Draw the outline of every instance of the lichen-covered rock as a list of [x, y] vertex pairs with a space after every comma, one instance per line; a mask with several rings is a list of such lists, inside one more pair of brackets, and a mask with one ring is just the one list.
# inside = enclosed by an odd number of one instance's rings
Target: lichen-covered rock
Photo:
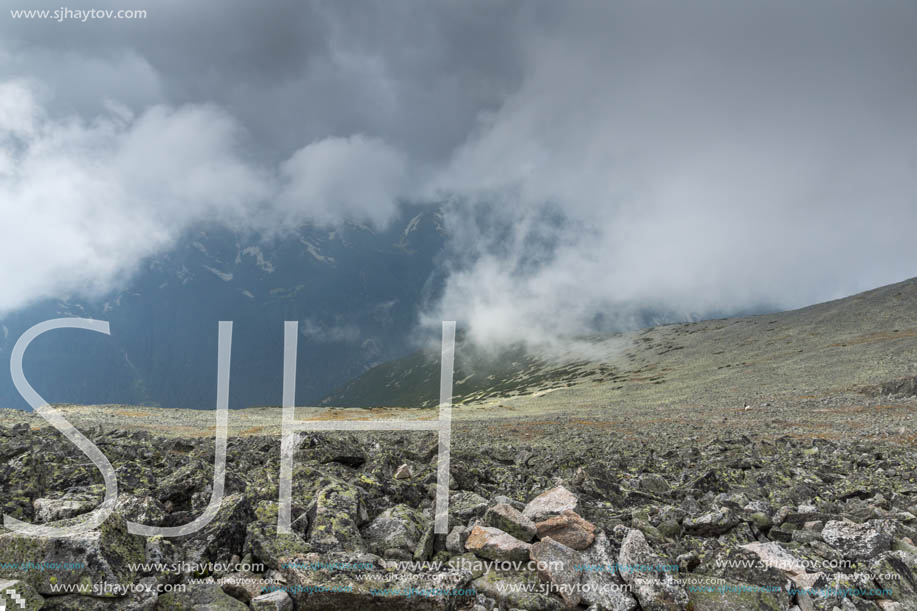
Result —
[[851, 522], [833, 520], [826, 523], [820, 535], [826, 543], [840, 552], [848, 559], [870, 559], [881, 553], [890, 549], [892, 537], [885, 529], [875, 527], [869, 524], [858, 524]]
[[497, 528], [476, 525], [472, 530], [465, 543], [465, 549], [482, 558], [503, 561], [524, 561], [528, 559], [531, 544], [524, 542]]
[[[154, 493], [156, 498], [170, 513], [176, 511], [189, 511], [203, 508], [192, 506], [192, 500], [193, 496], [212, 487], [212, 468], [200, 461], [195, 459], [169, 473], [155, 484]], [[200, 502], [207, 503], [201, 498]]]
[[877, 588], [890, 590], [891, 594], [884, 596], [902, 605], [902, 611], [917, 611], [917, 567], [917, 556], [903, 551], [892, 551], [883, 553], [873, 560], [869, 565], [868, 573], [872, 575]]
[[[21, 570], [17, 568], [6, 568], [0, 563], [0, 577], [19, 579], [27, 582], [42, 595], [60, 593], [52, 591], [52, 586], [102, 583], [117, 584], [134, 583], [135, 573], [128, 565], [144, 562], [145, 553], [144, 538], [128, 534], [124, 518], [115, 512], [98, 529], [77, 535], [58, 538], [20, 534], [11, 531], [0, 535], [0, 556], [4, 561], [29, 562], [46, 566], [45, 570]], [[69, 521], [64, 520], [54, 526], [65, 526]], [[83, 518], [74, 518], [77, 522]]]
[[549, 537], [571, 548], [578, 550], [584, 550], [592, 544], [595, 536], [595, 526], [574, 512], [567, 509], [559, 516], [553, 516], [536, 524], [536, 529], [539, 539]]
[[798, 606], [802, 609], [816, 611], [831, 611], [835, 607], [841, 605], [846, 596], [845, 592], [859, 590], [863, 591], [873, 589], [874, 584], [865, 582], [858, 585], [849, 580], [841, 574], [830, 575], [822, 572], [806, 573], [790, 577], [792, 587], [796, 589], [795, 600]]
[[27, 583], [21, 580], [8, 580], [0, 579], [0, 608], [12, 609], [23, 609], [26, 611], [35, 611], [41, 608], [44, 603], [43, 597], [37, 593], [33, 587]]
[[481, 518], [487, 510], [488, 504], [487, 500], [474, 492], [464, 491], [460, 491], [451, 495], [449, 503], [450, 525], [453, 519], [463, 524], [468, 522], [472, 518]]
[[731, 510], [727, 508], [720, 508], [720, 509], [708, 512], [696, 518], [686, 518], [682, 525], [686, 533], [698, 536], [718, 536], [724, 534], [739, 524], [740, 520], [738, 516]]
[[543, 520], [551, 516], [560, 514], [567, 510], [576, 511], [579, 505], [579, 501], [577, 496], [562, 486], [558, 486], [544, 492], [533, 499], [528, 503], [523, 511], [523, 515], [529, 519], [536, 522]]
[[581, 568], [581, 582], [583, 586], [582, 602], [609, 611], [631, 611], [637, 607], [637, 601], [627, 592], [623, 581], [614, 568], [617, 558], [609, 540], [603, 531], [598, 531], [592, 545], [582, 553], [583, 564]]
[[313, 551], [312, 547], [301, 536], [294, 532], [287, 534], [278, 535], [276, 530], [278, 511], [278, 503], [270, 501], [260, 501], [254, 511], [254, 518], [246, 527], [246, 535], [243, 547], [243, 554], [250, 554], [256, 562], [263, 563], [266, 567], [277, 570], [286, 562], [290, 562], [296, 558]]
[[743, 549], [754, 554], [758, 560], [764, 567], [777, 570], [788, 576], [793, 576], [806, 573], [806, 569], [804, 563], [793, 555], [777, 542], [754, 542], [739, 546]]
[[527, 611], [563, 611], [565, 606], [560, 599], [539, 591], [539, 577], [534, 572], [524, 571], [500, 571], [492, 570], [473, 580], [472, 585], [476, 592], [496, 601], [500, 604], [500, 609], [523, 609]]
[[248, 604], [252, 599], [260, 594], [263, 585], [259, 583], [260, 577], [254, 573], [248, 572], [232, 572], [220, 577], [218, 582], [224, 592], [236, 599], [244, 603]]
[[235, 493], [224, 497], [216, 514], [210, 522], [196, 532], [183, 538], [182, 543], [185, 550], [183, 560], [199, 564], [214, 563], [228, 563], [233, 555], [242, 555], [247, 531], [247, 525], [254, 519], [254, 512], [249, 499], [241, 493]]
[[[341, 551], [324, 554], [308, 554], [301, 559], [311, 567], [326, 567], [363, 564], [372, 565], [374, 569], [345, 570], [330, 568], [312, 570], [301, 565], [284, 567], [281, 571], [286, 581], [286, 586], [297, 611], [326, 611], [377, 610], [410, 611], [416, 609], [423, 611], [449, 611], [467, 606], [475, 597], [468, 585], [472, 575], [462, 571], [432, 573], [428, 572], [408, 573], [401, 569], [396, 571], [394, 565], [387, 565], [380, 557], [369, 554], [348, 554]], [[397, 573], [405, 579], [387, 582], [385, 576]], [[426, 591], [429, 595], [422, 595], [417, 591]]]
[[454, 526], [447, 536], [445, 543], [446, 550], [453, 555], [461, 555], [465, 550], [464, 546], [467, 539], [468, 534], [470, 534], [470, 529], [467, 529], [465, 526], [459, 525], [458, 526]]
[[724, 492], [728, 487], [721, 476], [715, 471], [711, 469], [706, 471], [701, 475], [697, 477], [689, 484], [689, 488], [701, 495], [710, 492]]
[[433, 552], [435, 540], [434, 525], [431, 521], [427, 526], [423, 532], [414, 550], [413, 559], [416, 562], [421, 562], [429, 559]]
[[225, 593], [217, 583], [198, 583], [188, 584], [184, 592], [169, 592], [162, 594], [158, 597], [157, 610], [170, 611], [246, 611], [248, 606]]
[[38, 498], [33, 501], [34, 514], [36, 523], [44, 524], [77, 516], [94, 510], [102, 500], [102, 495], [92, 490], [86, 490], [71, 491], [59, 498]]
[[582, 557], [574, 550], [548, 537], [531, 546], [530, 553], [531, 560], [536, 562], [537, 572], [542, 581], [553, 586], [552, 590], [558, 592], [568, 607], [576, 607], [582, 599], [580, 588], [582, 573], [579, 567], [582, 563]]
[[502, 503], [498, 503], [492, 507], [488, 508], [484, 516], [484, 523], [495, 528], [502, 530], [523, 541], [530, 542], [534, 537], [537, 531], [536, 524], [524, 516], [520, 511], [508, 504]]
[[787, 576], [777, 568], [766, 565], [758, 554], [744, 546], [725, 546], [714, 554], [710, 555], [695, 571], [700, 574], [722, 578], [730, 583], [734, 582], [749, 584], [753, 583], [764, 587], [780, 589], [785, 588], [788, 584]]
[[424, 532], [428, 521], [422, 513], [404, 504], [399, 504], [385, 511], [374, 519], [362, 531], [362, 535], [370, 552], [381, 555], [386, 549], [397, 548], [413, 552]]
[[357, 488], [340, 483], [332, 483], [320, 490], [314, 502], [314, 506], [310, 513], [310, 527], [308, 541], [316, 551], [362, 551], [366, 548], [358, 527], [369, 520], [361, 493]]
[[632, 592], [639, 602], [643, 611], [672, 611], [684, 609], [688, 602], [687, 593], [683, 585], [679, 584], [671, 573], [657, 570], [635, 570], [642, 566], [657, 567], [668, 564], [652, 551], [641, 532], [634, 529], [626, 529], [618, 557], [618, 565], [632, 568], [621, 573], [622, 579], [632, 587]]
[[251, 600], [250, 606], [253, 611], [293, 611], [294, 608], [292, 599], [287, 592], [280, 590], [274, 591], [259, 595]]
[[693, 611], [786, 611], [790, 608], [787, 594], [782, 591], [771, 591], [756, 585], [708, 577], [697, 578], [687, 574], [687, 579], [698, 579], [704, 583], [688, 589], [689, 604], [684, 608], [689, 608]]
[[367, 452], [362, 439], [350, 432], [334, 431], [336, 432], [310, 433], [301, 434], [298, 446], [305, 460], [314, 461], [322, 465], [334, 463], [342, 465], [352, 469], [357, 469], [363, 466], [367, 460]]
[[162, 526], [166, 518], [167, 514], [165, 508], [153, 496], [135, 496], [124, 494], [120, 494], [116, 506], [116, 510], [124, 516], [126, 520], [140, 524], [152, 526]]
[[659, 496], [665, 495], [670, 492], [671, 488], [667, 481], [661, 476], [657, 474], [644, 474], [639, 479], [637, 483], [638, 489]]

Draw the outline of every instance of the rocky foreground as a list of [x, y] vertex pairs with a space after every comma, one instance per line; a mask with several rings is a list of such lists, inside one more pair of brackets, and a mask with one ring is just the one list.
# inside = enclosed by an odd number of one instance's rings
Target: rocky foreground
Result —
[[[9, 609], [510, 609], [543, 610], [772, 609], [917, 610], [917, 448], [875, 439], [825, 439], [757, 434], [750, 438], [729, 430], [698, 438], [645, 428], [646, 434], [624, 436], [581, 421], [576, 427], [557, 417], [541, 435], [530, 435], [525, 426], [466, 425], [452, 437], [450, 535], [434, 536], [432, 523], [437, 461], [435, 439], [421, 432], [321, 433], [301, 435], [294, 474], [292, 535], [276, 535], [280, 446], [277, 436], [231, 437], [229, 442], [225, 497], [216, 519], [195, 534], [173, 538], [128, 535], [125, 520], [165, 526], [186, 524], [202, 513], [211, 496], [214, 440], [156, 437], [148, 432], [98, 429], [89, 435], [117, 469], [120, 489], [117, 510], [97, 531], [61, 540], [27, 537], [0, 529], [0, 601]], [[0, 429], [0, 501], [4, 513], [30, 523], [65, 521], [95, 508], [102, 498], [101, 477], [93, 465], [55, 430], [21, 424]]]

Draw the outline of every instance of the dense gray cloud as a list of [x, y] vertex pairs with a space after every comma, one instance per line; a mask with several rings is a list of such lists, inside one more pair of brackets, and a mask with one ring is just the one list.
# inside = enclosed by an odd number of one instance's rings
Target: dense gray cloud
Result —
[[417, 2], [308, 2], [284, 0], [264, 4], [242, 0], [165, 0], [129, 6], [114, 0], [65, 2], [69, 9], [146, 9], [146, 19], [69, 21], [11, 19], [7, 9], [59, 9], [59, 4], [3, 0], [0, 22], [0, 45], [8, 56], [0, 73], [27, 73], [60, 93], [58, 104], [92, 114], [106, 97], [118, 99], [139, 113], [147, 103], [216, 103], [238, 118], [251, 133], [261, 152], [281, 160], [309, 142], [331, 136], [344, 137], [357, 133], [370, 134], [425, 158], [444, 158], [460, 143], [482, 109], [495, 109], [522, 79], [520, 45], [532, 18], [523, 4], [476, 1], [435, 5]]
[[[735, 4], [702, 14], [693, 3], [668, 8], [665, 16], [611, 9], [572, 17], [530, 42], [525, 80], [456, 152], [439, 185], [446, 192], [508, 208], [513, 230], [500, 229], [501, 251], [488, 246], [470, 264], [460, 260], [435, 317], [470, 315], [477, 337], [542, 337], [545, 333], [589, 331], [601, 312], [601, 322], [616, 327], [633, 325], [635, 313], [647, 307], [687, 317], [732, 310], [803, 305], [914, 276], [917, 268], [917, 143], [917, 74], [910, 60], [917, 57], [917, 43], [908, 32], [916, 23], [914, 6], [876, 13], [873, 5], [832, 3], [833, 10], [815, 12], [812, 3], [774, 12]], [[537, 213], [544, 202], [554, 202], [573, 223], [552, 232], [556, 244], [547, 263], [531, 268], [529, 238], [552, 230]], [[456, 253], [474, 252], [487, 228], [476, 223], [474, 232], [458, 233]]]
[[[348, 217], [383, 225], [394, 215], [399, 198], [449, 201], [450, 259], [445, 295], [425, 311], [425, 319], [455, 318], [469, 323], [474, 337], [509, 341], [632, 325], [646, 307], [687, 317], [761, 307], [793, 307], [917, 275], [917, 46], [917, 6], [909, 2], [831, 2], [456, 3], [344, 3], [156, 2], [144, 21], [63, 22], [10, 19], [6, 5], [0, 20], [0, 188], [4, 216], [29, 229], [4, 238], [4, 259], [51, 226], [80, 257], [41, 255], [28, 275], [20, 269], [3, 272], [4, 283], [17, 289], [0, 306], [7, 309], [54, 291], [115, 284], [142, 257], [169, 245], [182, 227], [215, 215], [245, 223], [332, 222]], [[104, 216], [106, 232], [90, 240], [81, 228]], [[125, 8], [122, 3], [93, 2], [90, 8]]]

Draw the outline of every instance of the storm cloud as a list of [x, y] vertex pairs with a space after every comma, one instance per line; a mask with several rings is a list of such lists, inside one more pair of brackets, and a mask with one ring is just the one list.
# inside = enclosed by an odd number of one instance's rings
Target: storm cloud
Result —
[[193, 223], [216, 219], [265, 231], [306, 219], [329, 225], [350, 218], [384, 227], [404, 200], [445, 204], [448, 235], [443, 296], [424, 306], [423, 320], [457, 319], [480, 341], [538, 340], [636, 324], [647, 309], [681, 318], [809, 304], [906, 278], [917, 274], [917, 50], [917, 6], [908, 2], [857, 2], [425, 3], [203, 3], [155, 2], [145, 20], [69, 22], [13, 19], [7, 9], [57, 7], [5, 6], [0, 22], [0, 200], [5, 220], [0, 255], [20, 265], [3, 267], [2, 311], [43, 296], [116, 286], [142, 258], [168, 247]]

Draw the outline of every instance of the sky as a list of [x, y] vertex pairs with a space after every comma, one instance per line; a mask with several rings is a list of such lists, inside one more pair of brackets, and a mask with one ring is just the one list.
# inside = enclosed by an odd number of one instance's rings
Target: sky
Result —
[[630, 325], [647, 309], [686, 319], [739, 311], [798, 307], [917, 276], [917, 8], [915, 2], [844, 0], [773, 1], [513, 2], [254, 2], [238, 0], [66, 2], [67, 9], [145, 9], [146, 19], [15, 19], [11, 10], [63, 8], [58, 4], [1, 0], [0, 21], [0, 314], [48, 296], [108, 291], [126, 282], [142, 260], [172, 247], [188, 227], [211, 221], [266, 232], [306, 221], [330, 226], [352, 220], [383, 228], [397, 216], [401, 202], [445, 205], [448, 234], [445, 289], [440, 299], [422, 306], [421, 321], [432, 326], [444, 319], [463, 321], [473, 339], [499, 342], [540, 339]]

